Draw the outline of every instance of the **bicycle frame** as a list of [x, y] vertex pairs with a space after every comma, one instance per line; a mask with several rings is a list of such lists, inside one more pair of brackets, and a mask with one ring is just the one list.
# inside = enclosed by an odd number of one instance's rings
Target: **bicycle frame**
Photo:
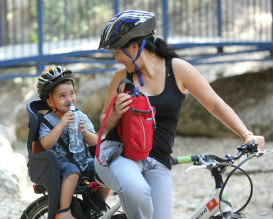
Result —
[[232, 205], [228, 204], [227, 194], [225, 190], [222, 194], [222, 199], [226, 202], [220, 201], [220, 194], [223, 184], [222, 176], [221, 175], [225, 169], [225, 167], [213, 167], [211, 170], [212, 176], [214, 177], [215, 183], [215, 189], [216, 191], [214, 195], [207, 200], [191, 215], [190, 219], [208, 219], [215, 215], [218, 211], [223, 214], [223, 218], [225, 218], [231, 214], [231, 206]]
[[103, 215], [98, 218], [99, 219], [107, 219], [111, 218], [112, 214], [113, 216], [114, 214], [121, 206], [121, 204], [119, 200], [115, 205], [106, 211]]
[[[230, 206], [225, 203], [221, 201], [220, 202], [221, 210], [220, 210], [219, 203], [219, 198], [220, 190], [222, 189], [216, 189], [216, 193], [210, 198], [203, 203], [191, 216], [190, 219], [208, 219], [215, 215], [218, 211], [223, 212], [226, 214], [230, 213], [232, 209], [231, 208]], [[223, 198], [225, 196], [226, 198], [226, 194], [223, 194]]]

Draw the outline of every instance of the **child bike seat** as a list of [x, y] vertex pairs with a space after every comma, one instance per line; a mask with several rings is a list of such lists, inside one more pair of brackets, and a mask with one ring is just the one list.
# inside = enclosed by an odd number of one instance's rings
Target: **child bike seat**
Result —
[[29, 130], [27, 144], [28, 156], [29, 160], [27, 165], [28, 167], [28, 173], [31, 181], [37, 184], [45, 187], [48, 193], [48, 218], [53, 219], [56, 211], [59, 205], [60, 189], [60, 175], [59, 170], [57, 166], [58, 159], [55, 151], [51, 150], [44, 150], [41, 145], [39, 141], [39, 132], [40, 122], [37, 113], [43, 114], [42, 111], [46, 111], [50, 110], [47, 104], [39, 99], [40, 100], [33, 100], [28, 103], [26, 107], [29, 115]]

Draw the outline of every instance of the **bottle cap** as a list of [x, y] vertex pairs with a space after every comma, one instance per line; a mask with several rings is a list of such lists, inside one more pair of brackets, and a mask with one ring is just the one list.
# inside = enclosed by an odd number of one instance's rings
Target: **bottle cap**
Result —
[[77, 111], [76, 110], [74, 105], [72, 101], [70, 104], [69, 110], [73, 112]]

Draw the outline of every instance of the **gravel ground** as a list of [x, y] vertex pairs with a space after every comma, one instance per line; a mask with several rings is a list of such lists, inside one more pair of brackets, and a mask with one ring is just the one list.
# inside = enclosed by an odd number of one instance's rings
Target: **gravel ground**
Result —
[[[214, 182], [208, 170], [199, 170], [193, 171], [185, 175], [184, 171], [190, 164], [174, 166], [172, 171], [173, 183], [173, 196], [174, 202], [172, 219], [188, 218], [198, 206], [214, 192]], [[272, 219], [273, 215], [272, 207], [273, 199], [273, 158], [273, 153], [266, 156], [258, 158], [254, 158], [243, 165], [244, 170], [251, 171], [250, 176], [254, 184], [254, 188], [252, 200], [243, 213], [250, 219]], [[241, 143], [236, 139], [220, 139], [200, 138], [178, 137], [175, 138], [174, 156], [183, 155], [205, 154], [212, 153], [223, 156], [229, 153], [233, 155], [237, 152], [235, 148]], [[0, 219], [14, 219], [19, 218], [26, 206], [38, 197], [32, 191], [32, 185], [30, 182], [28, 187], [26, 187], [21, 198], [17, 198], [11, 195], [6, 194], [3, 192], [0, 193]], [[233, 209], [239, 209], [246, 201], [249, 194], [249, 184], [245, 176], [240, 175], [236, 175], [230, 179], [227, 189], [229, 195], [229, 199], [232, 203]], [[108, 199], [110, 206], [117, 200], [114, 196]], [[273, 148], [273, 142], [268, 142], [266, 148]], [[25, 154], [25, 151], [18, 152]]]

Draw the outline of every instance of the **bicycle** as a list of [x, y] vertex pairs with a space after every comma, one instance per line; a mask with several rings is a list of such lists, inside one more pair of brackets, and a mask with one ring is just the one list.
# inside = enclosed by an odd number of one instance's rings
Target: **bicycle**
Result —
[[[193, 170], [200, 169], [209, 169], [215, 181], [215, 194], [207, 201], [202, 204], [192, 215], [189, 219], [239, 219], [245, 216], [240, 212], [247, 206], [251, 199], [253, 191], [253, 185], [250, 177], [244, 170], [240, 168], [243, 164], [254, 157], [260, 157], [269, 152], [273, 152], [272, 150], [266, 149], [262, 151], [257, 148], [257, 144], [252, 143], [241, 145], [237, 148], [238, 152], [236, 156], [227, 155], [223, 158], [217, 156], [213, 154], [176, 157], [171, 160], [172, 165], [189, 163], [193, 162], [192, 166], [188, 167], [185, 171], [187, 173]], [[83, 216], [77, 218], [100, 219], [126, 219], [126, 215], [118, 210], [121, 206], [120, 202], [117, 202], [111, 209], [101, 198], [96, 197], [98, 194], [91, 188], [98, 186], [93, 183], [84, 185], [82, 188], [77, 187], [72, 203], [73, 206], [77, 202], [76, 206], [84, 212]], [[244, 205], [239, 209], [233, 212], [232, 211], [231, 204], [228, 200], [225, 188], [230, 178], [236, 170], [239, 170], [245, 174], [249, 181], [250, 185], [250, 194], [248, 199]], [[36, 193], [42, 193], [45, 195], [30, 204], [21, 217], [21, 219], [25, 219], [29, 218], [34, 219], [45, 218], [47, 217], [48, 201], [44, 190], [36, 190]], [[222, 176], [223, 174], [228, 167], [233, 167], [233, 170], [228, 175], [224, 182]], [[244, 155], [248, 156], [237, 165], [233, 163]], [[97, 178], [98, 185], [103, 186], [103, 183]], [[90, 192], [90, 188], [94, 192], [93, 197]], [[86, 195], [90, 197], [87, 199]]]

